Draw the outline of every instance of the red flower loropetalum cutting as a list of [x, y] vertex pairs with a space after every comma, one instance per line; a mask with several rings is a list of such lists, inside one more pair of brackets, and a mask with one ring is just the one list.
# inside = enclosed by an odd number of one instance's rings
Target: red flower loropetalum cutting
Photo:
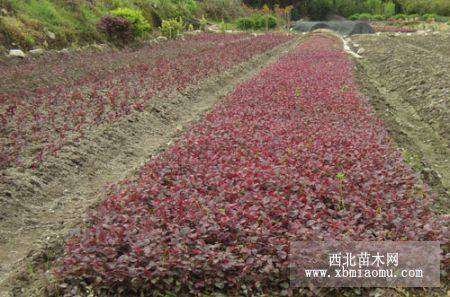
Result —
[[[96, 62], [97, 55], [93, 57], [89, 54], [80, 55], [80, 60], [75, 59], [72, 63], [62, 61], [61, 64], [78, 66], [70, 70], [53, 63], [53, 69], [48, 69], [53, 75], [61, 73], [60, 84], [51, 83], [49, 87], [41, 87], [50, 78], [34, 79], [40, 87], [30, 92], [25, 91], [0, 94], [0, 102], [3, 107], [0, 111], [0, 169], [20, 164], [24, 150], [34, 158], [34, 166], [39, 165], [47, 154], [57, 153], [67, 142], [77, 142], [89, 127], [111, 122], [132, 112], [144, 110], [151, 98], [157, 94], [175, 89], [181, 90], [210, 76], [221, 73], [232, 67], [291, 39], [292, 35], [280, 34], [271, 34], [254, 37], [246, 34], [206, 34], [183, 41], [173, 41], [160, 47], [146, 47], [137, 53], [133, 52], [118, 53], [114, 51], [99, 58], [100, 63]], [[23, 69], [24, 74], [35, 74], [34, 68], [26, 65], [20, 65], [19, 69]], [[82, 67], [89, 62], [94, 63], [84, 74]], [[128, 59], [131, 65], [123, 65], [121, 58]], [[104, 66], [107, 61], [114, 62], [110, 68]], [[15, 77], [13, 73], [6, 76], [10, 81]], [[83, 77], [74, 82], [70, 81], [79, 76]], [[60, 56], [62, 60], [66, 57]]]
[[170, 149], [144, 166], [136, 179], [116, 188], [91, 217], [90, 227], [68, 240], [66, 254], [57, 275], [61, 281], [77, 286], [83, 282], [98, 290], [132, 292], [188, 294], [194, 295], [216, 291], [232, 294], [276, 293], [285, 289], [288, 282], [288, 263], [289, 243], [294, 240], [440, 240], [443, 228], [427, 207], [428, 193], [417, 186], [418, 181], [410, 168], [406, 166], [380, 121], [373, 113], [366, 99], [358, 94], [354, 76], [354, 65], [339, 48], [338, 41], [330, 37], [316, 36], [309, 38], [295, 50], [248, 82], [240, 86]]

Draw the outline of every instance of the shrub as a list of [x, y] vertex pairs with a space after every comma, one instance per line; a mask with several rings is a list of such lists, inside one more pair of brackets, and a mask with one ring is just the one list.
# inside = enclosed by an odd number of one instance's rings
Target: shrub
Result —
[[349, 19], [353, 21], [359, 20], [359, 15], [361, 14], [354, 14], [350, 16]]
[[396, 6], [394, 2], [390, 1], [388, 2], [386, 2], [383, 6], [383, 12], [386, 17], [389, 17], [395, 14], [395, 10]]
[[268, 28], [270, 29], [275, 28], [277, 24], [277, 20], [276, 17], [270, 15], [268, 16], [260, 15], [256, 15], [253, 17], [254, 27], [252, 28], [257, 29], [265, 29], [266, 27], [266, 20], [268, 23]]
[[126, 19], [120, 17], [108, 16], [104, 16], [100, 21], [97, 26], [99, 30], [103, 31], [108, 37], [110, 41], [117, 42], [126, 43], [133, 39], [133, 31], [131, 23]]
[[112, 11], [111, 12], [112, 16], [117, 17], [119, 17], [128, 20], [129, 22], [132, 26], [133, 35], [136, 37], [142, 37], [145, 33], [147, 31], [151, 30], [151, 26], [144, 17], [141, 12], [141, 11], [128, 8], [119, 8]]
[[199, 21], [200, 26], [200, 30], [204, 32], [206, 31], [206, 28], [208, 23], [207, 19], [203, 16], [202, 17]]
[[168, 38], [176, 38], [184, 29], [184, 23], [183, 19], [180, 17], [177, 19], [164, 20], [162, 21], [161, 30], [163, 35]]
[[372, 19], [372, 15], [368, 13], [362, 13], [358, 15], [358, 20], [368, 21]]
[[391, 17], [391, 18], [395, 20], [404, 20], [408, 17], [404, 14], [397, 14]]
[[430, 22], [431, 21], [442, 22], [446, 22], [447, 20], [447, 18], [442, 16], [440, 16], [436, 14], [425, 14], [422, 16], [422, 20]]
[[199, 3], [201, 8], [206, 14], [210, 19], [217, 20], [231, 21], [239, 17], [243, 17], [246, 14], [241, 0], [210, 0], [206, 1], [200, 1]]
[[378, 14], [374, 14], [376, 15], [372, 15], [371, 20], [376, 20], [381, 21], [386, 19], [386, 17], [382, 15]]
[[419, 14], [410, 14], [412, 15], [407, 15], [406, 19], [414, 21], [415, 20], [417, 20], [421, 18]]
[[266, 28], [266, 21], [267, 19], [269, 29], [275, 28], [277, 25], [277, 18], [271, 15], [266, 16], [262, 15], [254, 15], [253, 17], [249, 18], [250, 17], [242, 18], [238, 19], [236, 23], [237, 28], [242, 30], [257, 29], [261, 30]]
[[253, 19], [248, 17], [244, 17], [246, 18], [241, 18], [237, 20], [236, 25], [238, 29], [244, 30], [248, 30], [254, 28], [255, 24]]

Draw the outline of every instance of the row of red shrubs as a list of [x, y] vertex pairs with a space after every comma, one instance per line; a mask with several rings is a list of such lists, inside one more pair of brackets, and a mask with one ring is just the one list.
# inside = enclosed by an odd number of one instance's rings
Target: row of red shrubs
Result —
[[[131, 54], [127, 56], [131, 64], [104, 70], [102, 66], [95, 69], [89, 74], [78, 80], [74, 80], [80, 68], [66, 69], [55, 63], [51, 73], [61, 73], [65, 78], [62, 83], [48, 88], [44, 86], [29, 92], [0, 94], [0, 102], [3, 106], [0, 110], [0, 169], [23, 164], [25, 153], [33, 158], [32, 166], [39, 166], [48, 154], [57, 154], [63, 146], [70, 142], [78, 142], [90, 127], [110, 122], [136, 111], [144, 110], [153, 96], [165, 91], [181, 90], [208, 77], [222, 72], [257, 55], [261, 54], [292, 38], [293, 37], [285, 34], [273, 34], [255, 37], [244, 34], [231, 35], [227, 34], [206, 34], [201, 37], [171, 42], [169, 47], [152, 47], [139, 52], [149, 60]], [[134, 56], [142, 62], [137, 64], [133, 62]], [[60, 56], [62, 66], [66, 56]], [[33, 72], [32, 68], [24, 66], [26, 70]], [[109, 60], [103, 56], [100, 61]], [[81, 56], [82, 60], [90, 56]], [[77, 64], [84, 65], [86, 61]]]
[[289, 294], [289, 245], [294, 240], [440, 240], [443, 235], [442, 226], [427, 206], [431, 199], [427, 190], [419, 186], [416, 176], [403, 160], [381, 122], [372, 111], [366, 99], [358, 94], [354, 74], [354, 65], [339, 48], [338, 40], [314, 35], [279, 61], [239, 87], [170, 149], [144, 166], [136, 179], [115, 190], [91, 217], [90, 227], [68, 240], [66, 252], [57, 275], [60, 281], [70, 284], [69, 288], [88, 285], [95, 291], [113, 295], [189, 295], [201, 295], [219, 291], [228, 295]]

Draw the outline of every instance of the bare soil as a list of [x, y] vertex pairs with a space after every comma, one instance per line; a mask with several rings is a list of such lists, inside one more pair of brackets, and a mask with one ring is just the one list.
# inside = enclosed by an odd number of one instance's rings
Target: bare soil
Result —
[[439, 33], [430, 35], [406, 34], [398, 35], [392, 34], [352, 36], [352, 42], [365, 49], [362, 59], [357, 59], [359, 79], [362, 91], [370, 98], [372, 103], [400, 148], [404, 151], [405, 160], [419, 173], [424, 181], [431, 186], [438, 194], [437, 203], [433, 206], [438, 213], [449, 214], [450, 200], [450, 34]]
[[217, 77], [211, 78], [182, 92], [172, 92], [155, 98], [147, 110], [133, 114], [109, 125], [105, 125], [91, 130], [80, 144], [69, 145], [56, 157], [49, 158], [41, 170], [37, 171], [25, 168], [12, 168], [7, 170], [0, 180], [0, 296], [38, 296], [45, 295], [45, 287], [51, 278], [51, 264], [63, 251], [64, 236], [77, 231], [77, 226], [83, 223], [86, 214], [106, 196], [110, 185], [134, 176], [145, 162], [165, 149], [204, 114], [238, 85], [256, 75], [262, 68], [277, 61], [279, 57], [297, 44], [300, 40], [295, 40], [289, 43], [279, 46], [269, 52], [244, 63]]

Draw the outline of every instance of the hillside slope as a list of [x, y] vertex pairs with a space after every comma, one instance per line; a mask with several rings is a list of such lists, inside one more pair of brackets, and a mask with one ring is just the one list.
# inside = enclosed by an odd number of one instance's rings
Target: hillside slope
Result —
[[205, 1], [187, 0], [0, 0], [0, 46], [7, 47], [19, 47], [25, 49], [30, 49], [37, 46], [52, 47], [62, 47], [74, 44], [81, 44], [104, 41], [105, 37], [97, 30], [96, 25], [101, 17], [108, 14], [110, 10], [120, 7], [128, 7], [141, 10], [146, 19], [156, 27], [160, 25], [162, 20], [181, 16], [186, 20], [193, 20], [204, 15], [211, 18], [222, 19], [232, 19], [242, 12], [241, 0], [209, 0]]

